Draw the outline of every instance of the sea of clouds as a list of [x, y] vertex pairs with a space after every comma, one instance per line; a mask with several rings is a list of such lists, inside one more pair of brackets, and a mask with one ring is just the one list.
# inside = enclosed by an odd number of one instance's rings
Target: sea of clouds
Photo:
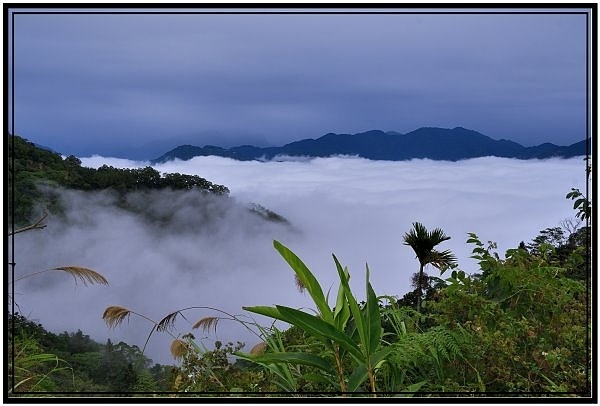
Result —
[[[62, 193], [67, 211], [67, 218], [49, 217], [48, 228], [15, 235], [15, 276], [64, 265], [79, 265], [99, 271], [109, 280], [110, 286], [81, 286], [59, 272], [49, 272], [16, 282], [14, 299], [22, 313], [55, 332], [81, 330], [99, 342], [123, 340], [142, 347], [153, 325], [137, 315], [110, 331], [100, 317], [107, 306], [120, 305], [156, 320], [177, 309], [193, 306], [211, 306], [231, 313], [248, 315], [241, 306], [282, 304], [294, 307], [311, 307], [310, 296], [297, 290], [292, 271], [271, 245], [275, 238], [293, 250], [318, 277], [325, 292], [331, 287], [333, 298], [338, 287], [332, 253], [350, 270], [351, 284], [359, 300], [364, 299], [365, 263], [369, 266], [374, 292], [400, 297], [412, 289], [409, 278], [419, 267], [411, 248], [402, 244], [402, 237], [417, 220], [429, 229], [440, 227], [452, 238], [438, 247], [455, 252], [461, 269], [471, 273], [478, 271], [476, 262], [470, 257], [473, 246], [466, 244], [467, 233], [475, 232], [483, 242], [496, 241], [499, 253], [533, 239], [543, 228], [559, 226], [561, 221], [574, 218], [572, 202], [564, 197], [573, 186], [585, 191], [585, 164], [582, 158], [537, 160], [519, 160], [490, 157], [454, 162], [423, 160], [392, 162], [343, 157], [256, 162], [242, 162], [220, 157], [197, 157], [188, 161], [173, 161], [153, 166], [159, 171], [195, 174], [231, 189], [230, 198], [218, 199], [200, 194], [163, 191], [130, 195], [130, 204], [170, 218], [167, 222], [151, 221], [115, 206], [116, 196], [108, 192], [87, 193], [68, 191]], [[214, 340], [247, 342], [246, 351], [259, 341], [237, 323], [222, 321], [210, 336], [194, 330], [195, 337], [211, 347]], [[145, 352], [156, 362], [173, 363], [168, 348], [172, 338], [163, 333], [154, 333]], [[95, 156], [81, 159], [84, 166], [144, 167], [149, 163]], [[190, 325], [200, 318], [219, 314], [204, 309], [191, 309], [175, 325], [179, 335], [191, 331]], [[247, 210], [248, 203], [257, 203], [285, 217], [290, 224], [268, 222]], [[426, 270], [431, 276], [439, 276], [437, 269]]]

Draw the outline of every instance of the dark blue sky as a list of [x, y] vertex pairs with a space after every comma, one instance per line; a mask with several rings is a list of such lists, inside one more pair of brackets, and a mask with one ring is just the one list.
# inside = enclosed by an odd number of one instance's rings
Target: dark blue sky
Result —
[[467, 127], [496, 139], [507, 138], [527, 146], [550, 142], [564, 146], [586, 138], [586, 14], [437, 14], [425, 13], [372, 15], [180, 14], [20, 14], [14, 15], [15, 133], [65, 154], [88, 156], [93, 154], [149, 160], [180, 144], [233, 146], [243, 144], [278, 145], [304, 138], [316, 138], [328, 132], [353, 133], [376, 129], [405, 133], [424, 126]]

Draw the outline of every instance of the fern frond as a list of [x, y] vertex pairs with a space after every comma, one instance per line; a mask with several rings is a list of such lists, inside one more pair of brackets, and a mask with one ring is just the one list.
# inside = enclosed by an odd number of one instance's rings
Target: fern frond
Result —
[[110, 306], [105, 309], [102, 317], [104, 321], [105, 321], [109, 328], [113, 328], [117, 326], [123, 322], [125, 318], [126, 318], [132, 313], [129, 309], [119, 306]]
[[438, 326], [433, 328], [426, 333], [429, 339], [427, 341], [430, 349], [443, 356], [448, 361], [452, 360], [458, 357], [462, 357], [457, 337], [449, 330], [440, 326]]
[[217, 324], [219, 320], [219, 317], [209, 316], [207, 316], [197, 321], [192, 327], [193, 329], [200, 328], [205, 332], [209, 332], [212, 326], [216, 334], [216, 332]]

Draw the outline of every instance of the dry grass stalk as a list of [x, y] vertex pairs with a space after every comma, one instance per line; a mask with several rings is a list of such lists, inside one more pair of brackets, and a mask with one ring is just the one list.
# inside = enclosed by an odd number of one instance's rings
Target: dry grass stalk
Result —
[[188, 351], [188, 347], [187, 343], [179, 339], [175, 339], [172, 343], [170, 349], [172, 356], [177, 359], [183, 358], [186, 355]]
[[104, 321], [105, 321], [109, 328], [113, 328], [117, 326], [123, 322], [123, 320], [131, 314], [130, 310], [120, 306], [110, 306], [105, 309], [102, 317]]
[[176, 311], [169, 314], [162, 319], [157, 325], [157, 331], [165, 331], [173, 327], [177, 316], [179, 313], [179, 311]]
[[209, 331], [212, 327], [216, 333], [217, 324], [219, 320], [219, 318], [217, 317], [213, 317], [209, 316], [201, 319], [195, 323], [192, 327], [193, 329], [200, 328], [205, 332], [209, 332]]
[[250, 350], [250, 354], [255, 355], [260, 355], [266, 352], [267, 344], [266, 342], [261, 342], [257, 344]]
[[88, 282], [92, 284], [97, 283], [105, 285], [109, 285], [107, 279], [97, 272], [87, 268], [76, 266], [64, 266], [62, 267], [58, 267], [35, 272], [27, 274], [15, 279], [12, 283], [17, 282], [23, 279], [29, 278], [49, 271], [58, 270], [69, 273], [74, 278], [76, 283], [78, 278], [87, 286]]
[[76, 266], [65, 266], [49, 269], [50, 270], [58, 270], [66, 272], [72, 275], [77, 284], [77, 279], [81, 280], [86, 287], [88, 283], [92, 284], [97, 283], [105, 285], [109, 284], [106, 278], [97, 272], [87, 268]]

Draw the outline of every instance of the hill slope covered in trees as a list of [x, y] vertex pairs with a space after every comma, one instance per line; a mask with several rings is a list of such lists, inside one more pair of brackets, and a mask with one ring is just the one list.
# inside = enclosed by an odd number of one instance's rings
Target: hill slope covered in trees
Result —
[[[59, 213], [61, 210], [57, 193], [53, 192], [58, 188], [63, 188], [84, 191], [110, 190], [120, 195], [122, 203], [126, 201], [125, 197], [129, 192], [160, 190], [191, 190], [200, 191], [212, 196], [226, 198], [229, 194], [229, 189], [225, 186], [213, 183], [199, 176], [176, 173], [160, 173], [150, 166], [134, 169], [122, 169], [104, 165], [97, 169], [81, 166], [81, 161], [74, 156], [63, 157], [58, 153], [39, 147], [19, 136], [9, 137], [7, 152], [9, 168], [7, 172], [8, 182], [8, 197], [7, 218], [11, 219], [13, 211], [13, 185], [14, 187], [14, 206], [15, 224], [19, 226], [33, 221], [40, 216], [39, 211], [49, 210]], [[285, 223], [286, 219], [274, 212], [253, 202], [248, 207], [249, 211], [267, 220]], [[137, 211], [142, 211], [144, 207], [137, 207]]]

